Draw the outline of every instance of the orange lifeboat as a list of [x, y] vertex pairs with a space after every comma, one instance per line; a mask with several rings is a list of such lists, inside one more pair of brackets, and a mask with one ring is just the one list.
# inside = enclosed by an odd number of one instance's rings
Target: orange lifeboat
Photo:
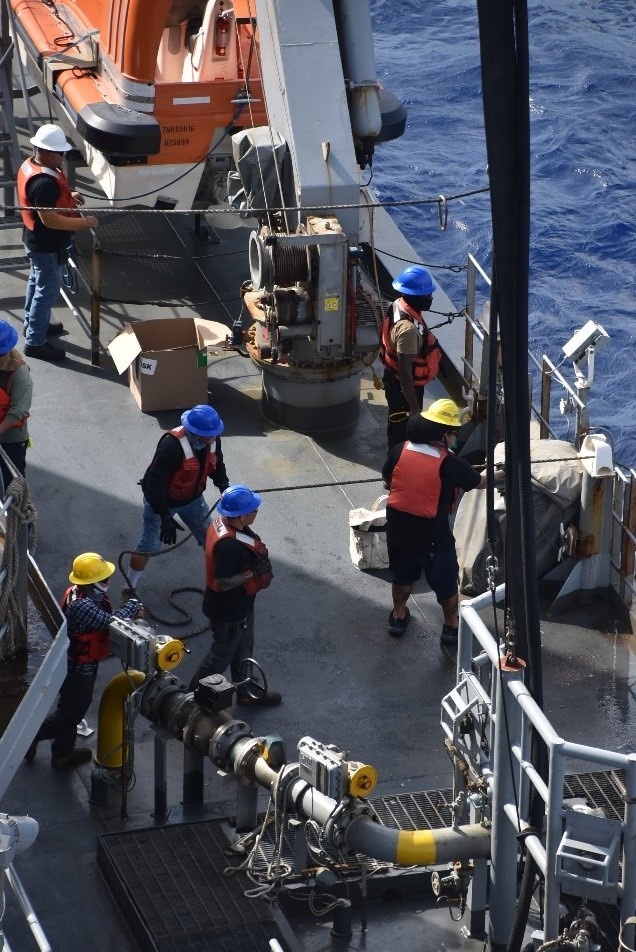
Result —
[[220, 154], [227, 154], [230, 133], [265, 121], [258, 64], [257, 31], [248, 0], [39, 0], [10, 0], [27, 66], [36, 83], [47, 93], [67, 134], [74, 140], [110, 201], [154, 205], [159, 195], [179, 207], [191, 207], [205, 162], [225, 142]]

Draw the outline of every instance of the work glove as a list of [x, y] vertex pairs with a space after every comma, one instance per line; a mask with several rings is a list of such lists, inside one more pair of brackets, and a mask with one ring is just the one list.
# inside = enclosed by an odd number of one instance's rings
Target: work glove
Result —
[[263, 557], [256, 560], [251, 567], [254, 578], [257, 578], [263, 575], [272, 573], [272, 568], [271, 563], [268, 557]]
[[182, 531], [182, 526], [179, 525], [171, 515], [161, 520], [160, 537], [161, 542], [166, 545], [172, 545], [176, 543], [177, 537], [177, 530]]

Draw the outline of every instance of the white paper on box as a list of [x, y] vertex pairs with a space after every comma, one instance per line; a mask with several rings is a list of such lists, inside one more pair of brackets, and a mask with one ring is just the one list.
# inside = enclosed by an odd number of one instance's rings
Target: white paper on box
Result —
[[140, 357], [139, 361], [140, 369], [141, 373], [149, 376], [154, 375], [156, 369], [157, 363], [157, 359], [153, 359], [146, 357]]

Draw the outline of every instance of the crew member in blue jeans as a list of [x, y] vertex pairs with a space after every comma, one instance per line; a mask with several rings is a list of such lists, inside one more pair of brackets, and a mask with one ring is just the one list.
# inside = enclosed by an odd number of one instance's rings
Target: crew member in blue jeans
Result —
[[210, 509], [203, 495], [209, 477], [221, 493], [229, 484], [223, 457], [220, 437], [225, 425], [212, 406], [200, 404], [183, 413], [180, 426], [165, 433], [159, 441], [153, 459], [140, 483], [144, 494], [143, 524], [141, 536], [131, 557], [128, 573], [130, 588], [124, 589], [123, 597], [133, 594], [151, 554], [160, 550], [161, 544], [172, 545], [177, 542], [177, 531], [183, 529], [173, 517], [177, 514], [193, 533], [200, 546], [205, 544], [206, 533], [211, 520]]
[[74, 558], [69, 578], [71, 585], [63, 595], [61, 606], [66, 617], [69, 642], [66, 677], [60, 690], [57, 706], [45, 719], [25, 756], [26, 762], [32, 762], [36, 756], [38, 743], [51, 739], [52, 767], [59, 768], [76, 766], [91, 759], [92, 754], [89, 748], [76, 747], [77, 726], [85, 716], [91, 703], [100, 660], [109, 656], [109, 625], [112, 618], [131, 619], [143, 617], [143, 607], [137, 599], [130, 599], [120, 608], [113, 612], [108, 596], [108, 580], [115, 570], [115, 565], [101, 557], [98, 553], [88, 552]]
[[[203, 601], [203, 612], [210, 619], [213, 638], [208, 652], [199, 665], [192, 678], [189, 689], [194, 690], [201, 679], [213, 674], [223, 674], [229, 667], [232, 680], [236, 683], [241, 677], [241, 666], [244, 660], [252, 656], [254, 644], [254, 607], [256, 594], [270, 585], [273, 573], [266, 546], [251, 528], [261, 502], [261, 497], [246, 486], [238, 484], [225, 489], [217, 508], [218, 514], [209, 527], [205, 545], [206, 588]], [[239, 690], [237, 704], [278, 705], [281, 701], [281, 694], [272, 690], [257, 699]]]
[[17, 182], [18, 195], [24, 227], [23, 238], [30, 269], [26, 292], [24, 322], [26, 344], [24, 350], [25, 356], [56, 362], [64, 359], [65, 351], [47, 341], [47, 334], [54, 335], [64, 332], [61, 322], [50, 323], [51, 310], [57, 299], [61, 288], [64, 253], [72, 240], [73, 232], [98, 227], [98, 219], [93, 216], [80, 216], [76, 209], [85, 203], [80, 193], [72, 190], [62, 170], [64, 155], [72, 149], [62, 129], [52, 124], [44, 124], [30, 140], [35, 149], [34, 156], [26, 159], [18, 171]]

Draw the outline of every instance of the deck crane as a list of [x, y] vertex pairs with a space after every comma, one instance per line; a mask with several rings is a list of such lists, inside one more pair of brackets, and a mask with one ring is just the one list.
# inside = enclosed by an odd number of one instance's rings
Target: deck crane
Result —
[[378, 347], [378, 300], [364, 292], [361, 281], [362, 244], [370, 239], [371, 219], [361, 187], [362, 170], [371, 166], [375, 144], [398, 137], [405, 129], [406, 109], [377, 83], [368, 0], [334, 0], [308, 5], [289, 0], [256, 0], [260, 46], [261, 79], [270, 125], [244, 130], [232, 136], [236, 170], [229, 200], [248, 215], [258, 214], [259, 226], [251, 235], [249, 251], [250, 279], [244, 299], [255, 327], [248, 347], [251, 358], [262, 371], [264, 412], [271, 421], [300, 430], [323, 431], [348, 428], [357, 420], [363, 361]]

